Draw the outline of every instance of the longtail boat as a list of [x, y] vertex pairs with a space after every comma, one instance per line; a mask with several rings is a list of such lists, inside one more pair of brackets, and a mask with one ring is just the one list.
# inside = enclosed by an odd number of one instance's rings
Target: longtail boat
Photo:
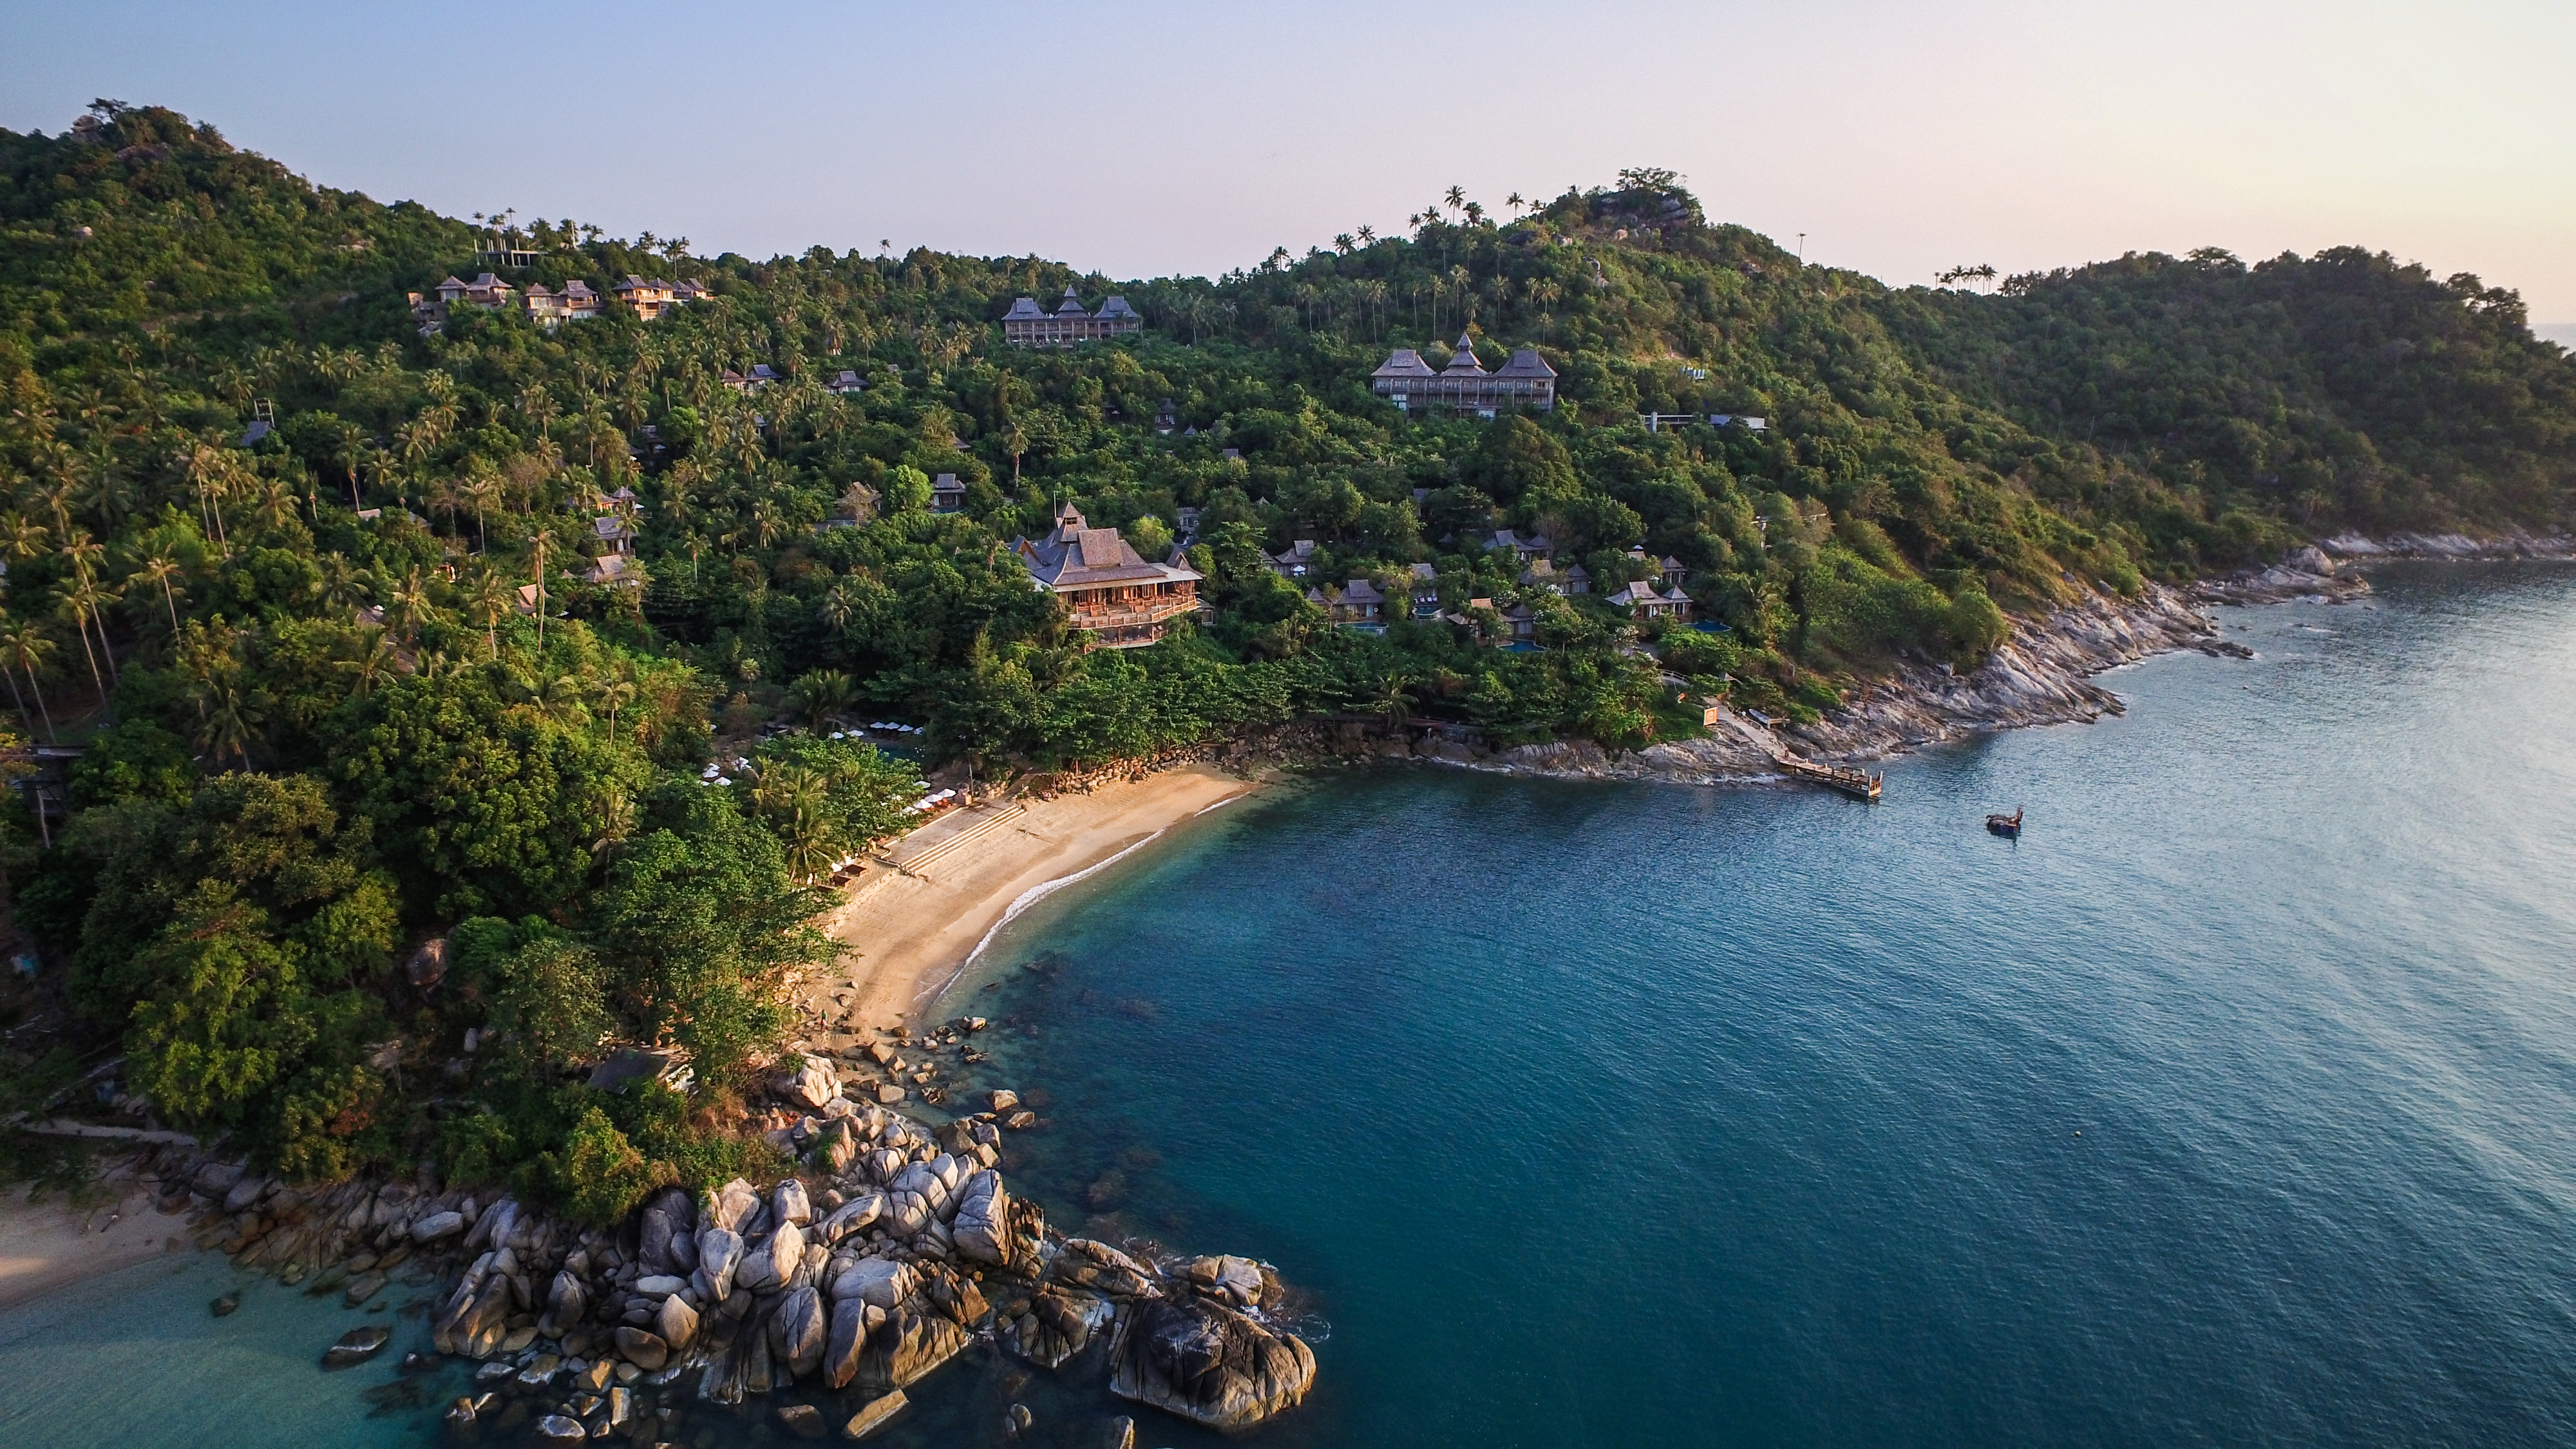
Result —
[[2022, 829], [2023, 808], [2018, 806], [2012, 814], [1989, 813], [1985, 818], [1985, 828], [1993, 834], [2010, 838], [2017, 838]]

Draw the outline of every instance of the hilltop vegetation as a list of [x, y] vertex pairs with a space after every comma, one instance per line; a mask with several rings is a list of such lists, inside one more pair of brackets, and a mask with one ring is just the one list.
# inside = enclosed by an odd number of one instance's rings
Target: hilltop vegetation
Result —
[[[1666, 678], [1801, 716], [1902, 651], [1969, 664], [2003, 637], [2006, 611], [2248, 563], [2324, 529], [2564, 523], [2575, 476], [2576, 368], [2529, 335], [2512, 296], [2354, 251], [2247, 267], [2219, 254], [2140, 258], [2007, 284], [2000, 296], [1887, 288], [1706, 220], [1674, 176], [1646, 171], [1494, 217], [1454, 192], [1396, 238], [1359, 233], [1222, 277], [1126, 283], [1147, 331], [1073, 352], [1013, 352], [994, 324], [1011, 297], [1111, 286], [1041, 259], [813, 252], [761, 262], [554, 221], [513, 229], [537, 258], [516, 284], [686, 276], [714, 294], [648, 323], [623, 310], [553, 329], [463, 305], [423, 337], [404, 296], [477, 264], [484, 228], [315, 186], [167, 111], [103, 105], [73, 134], [0, 136], [0, 548], [9, 563], [0, 656], [29, 738], [83, 742], [64, 821], [0, 813], [17, 913], [75, 1021], [64, 1057], [15, 1078], [19, 1102], [39, 1101], [86, 1054], [124, 1050], [123, 1084], [169, 1121], [237, 1134], [284, 1171], [326, 1177], [435, 1150], [452, 1171], [596, 1206], [735, 1162], [725, 1095], [778, 1031], [777, 983], [830, 951], [808, 927], [828, 865], [893, 828], [922, 768], [966, 759], [988, 773], [1127, 757], [1316, 713], [1439, 716], [1508, 740], [1584, 736], [1624, 745], [1694, 730]], [[1216, 624], [1145, 650], [1085, 652], [1008, 549], [1067, 501], [1159, 556], [1192, 508]], [[1533, 344], [1561, 371], [1560, 410], [1493, 421], [1408, 419], [1366, 389], [1389, 343], [1441, 347], [1465, 330], [1489, 365]], [[1375, 578], [1398, 600], [1430, 562], [1445, 610], [1529, 605], [1541, 650], [1507, 654], [1442, 621], [1342, 632], [1263, 556], [1312, 539], [1316, 581]], [[1632, 626], [1600, 597], [1646, 571], [1630, 547], [1679, 560], [1708, 631]], [[686, 1047], [703, 1090], [590, 1093], [578, 1069], [621, 1041]], [[1522, 589], [1518, 561], [1480, 546], [1496, 527], [1543, 532], [1601, 582], [1589, 600]], [[925, 724], [921, 762], [809, 734], [749, 744], [768, 723], [855, 716]], [[595, 515], [625, 489], [641, 589], [589, 578]], [[415, 942], [448, 934], [449, 975], [431, 987], [405, 971]], [[1763, 416], [1768, 428], [1642, 425], [1646, 412]], [[963, 513], [928, 511], [939, 473], [964, 482]], [[723, 380], [759, 362], [785, 380], [749, 391]], [[699, 781], [722, 740], [726, 785]]]

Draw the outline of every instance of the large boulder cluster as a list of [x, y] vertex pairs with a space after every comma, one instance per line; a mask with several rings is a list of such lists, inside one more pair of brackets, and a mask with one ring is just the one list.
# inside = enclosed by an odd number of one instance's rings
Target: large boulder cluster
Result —
[[[979, 1343], [1049, 1372], [1106, 1375], [1113, 1392], [1218, 1428], [1240, 1428], [1299, 1403], [1314, 1377], [1312, 1352], [1270, 1318], [1281, 1290], [1268, 1268], [1238, 1256], [1172, 1261], [1052, 1230], [1034, 1204], [1008, 1190], [1001, 1169], [1002, 1126], [1026, 1115], [1009, 1092], [993, 1094], [993, 1108], [934, 1127], [845, 1093], [827, 1061], [793, 1062], [773, 1087], [799, 1118], [790, 1135], [808, 1170], [762, 1187], [737, 1179], [704, 1194], [666, 1188], [613, 1228], [586, 1230], [507, 1196], [398, 1180], [298, 1189], [219, 1160], [182, 1157], [152, 1164], [165, 1211], [195, 1206], [198, 1242], [359, 1307], [382, 1294], [397, 1271], [413, 1284], [439, 1284], [429, 1321], [436, 1350], [480, 1362], [470, 1391], [446, 1409], [451, 1430], [567, 1444], [612, 1437], [648, 1444], [677, 1437], [690, 1404], [728, 1406], [791, 1389], [773, 1413], [790, 1433], [870, 1434], [904, 1409], [906, 1388]], [[384, 1345], [343, 1339], [324, 1361], [358, 1363]], [[829, 1424], [814, 1400], [836, 1398]]]
[[[931, 1128], [884, 1107], [833, 1096], [802, 1129], [813, 1171], [762, 1187], [738, 1180], [696, 1197], [673, 1188], [654, 1196], [618, 1232], [578, 1233], [506, 1199], [475, 1215], [459, 1246], [473, 1255], [432, 1319], [438, 1349], [487, 1362], [476, 1393], [450, 1407], [451, 1423], [540, 1411], [590, 1435], [645, 1434], [690, 1401], [728, 1406], [781, 1390], [848, 1395], [844, 1432], [866, 1432], [901, 1408], [902, 1391], [980, 1341], [1048, 1370], [1114, 1372], [1115, 1391], [1214, 1426], [1239, 1427], [1298, 1402], [1313, 1377], [1313, 1358], [1300, 1341], [1255, 1319], [1269, 1278], [1245, 1258], [1204, 1259], [1227, 1269], [1171, 1272], [1109, 1244], [1054, 1234], [1034, 1205], [1010, 1193], [999, 1170], [1000, 1136], [989, 1113]], [[821, 1082], [807, 1068], [783, 1076], [779, 1093], [811, 1108]], [[1203, 1323], [1217, 1350], [1201, 1353], [1175, 1324]]]

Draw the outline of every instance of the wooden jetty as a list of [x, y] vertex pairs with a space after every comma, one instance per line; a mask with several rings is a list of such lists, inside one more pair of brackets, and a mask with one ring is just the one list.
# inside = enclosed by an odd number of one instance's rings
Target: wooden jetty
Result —
[[1874, 803], [1880, 800], [1884, 774], [1873, 776], [1861, 770], [1830, 766], [1801, 758], [1783, 751], [1773, 754], [1774, 761], [1791, 776], [1814, 782], [1854, 798]]

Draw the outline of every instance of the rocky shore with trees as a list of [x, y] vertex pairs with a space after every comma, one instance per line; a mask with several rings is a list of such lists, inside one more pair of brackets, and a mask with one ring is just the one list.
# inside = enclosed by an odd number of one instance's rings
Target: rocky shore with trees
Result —
[[[649, 1444], [688, 1439], [702, 1416], [765, 1415], [791, 1436], [865, 1438], [897, 1419], [917, 1383], [965, 1353], [1000, 1354], [1034, 1372], [1088, 1379], [1136, 1405], [1221, 1430], [1245, 1429], [1299, 1404], [1317, 1373], [1275, 1269], [1246, 1256], [1187, 1256], [1063, 1235], [1004, 1179], [1006, 1140], [1036, 1119], [1007, 1088], [936, 1126], [877, 1104], [876, 1094], [820, 1055], [794, 1058], [766, 1084], [779, 1109], [792, 1112], [793, 1171], [761, 1186], [737, 1178], [703, 1191], [666, 1186], [614, 1220], [588, 1223], [485, 1187], [438, 1188], [433, 1176], [309, 1186], [258, 1173], [238, 1160], [160, 1148], [145, 1166], [166, 1211], [193, 1211], [196, 1241], [304, 1291], [366, 1306], [400, 1280], [429, 1290], [435, 1351], [476, 1363], [469, 1390], [445, 1403], [442, 1423], [457, 1440], [567, 1445], [597, 1438]], [[390, 1335], [370, 1324], [321, 1351], [325, 1368], [350, 1367], [382, 1352]], [[1021, 1437], [1032, 1425], [1027, 1405], [1003, 1398], [984, 1410], [1001, 1438]], [[1099, 1443], [1133, 1444], [1135, 1420], [1109, 1417], [1092, 1430]]]

